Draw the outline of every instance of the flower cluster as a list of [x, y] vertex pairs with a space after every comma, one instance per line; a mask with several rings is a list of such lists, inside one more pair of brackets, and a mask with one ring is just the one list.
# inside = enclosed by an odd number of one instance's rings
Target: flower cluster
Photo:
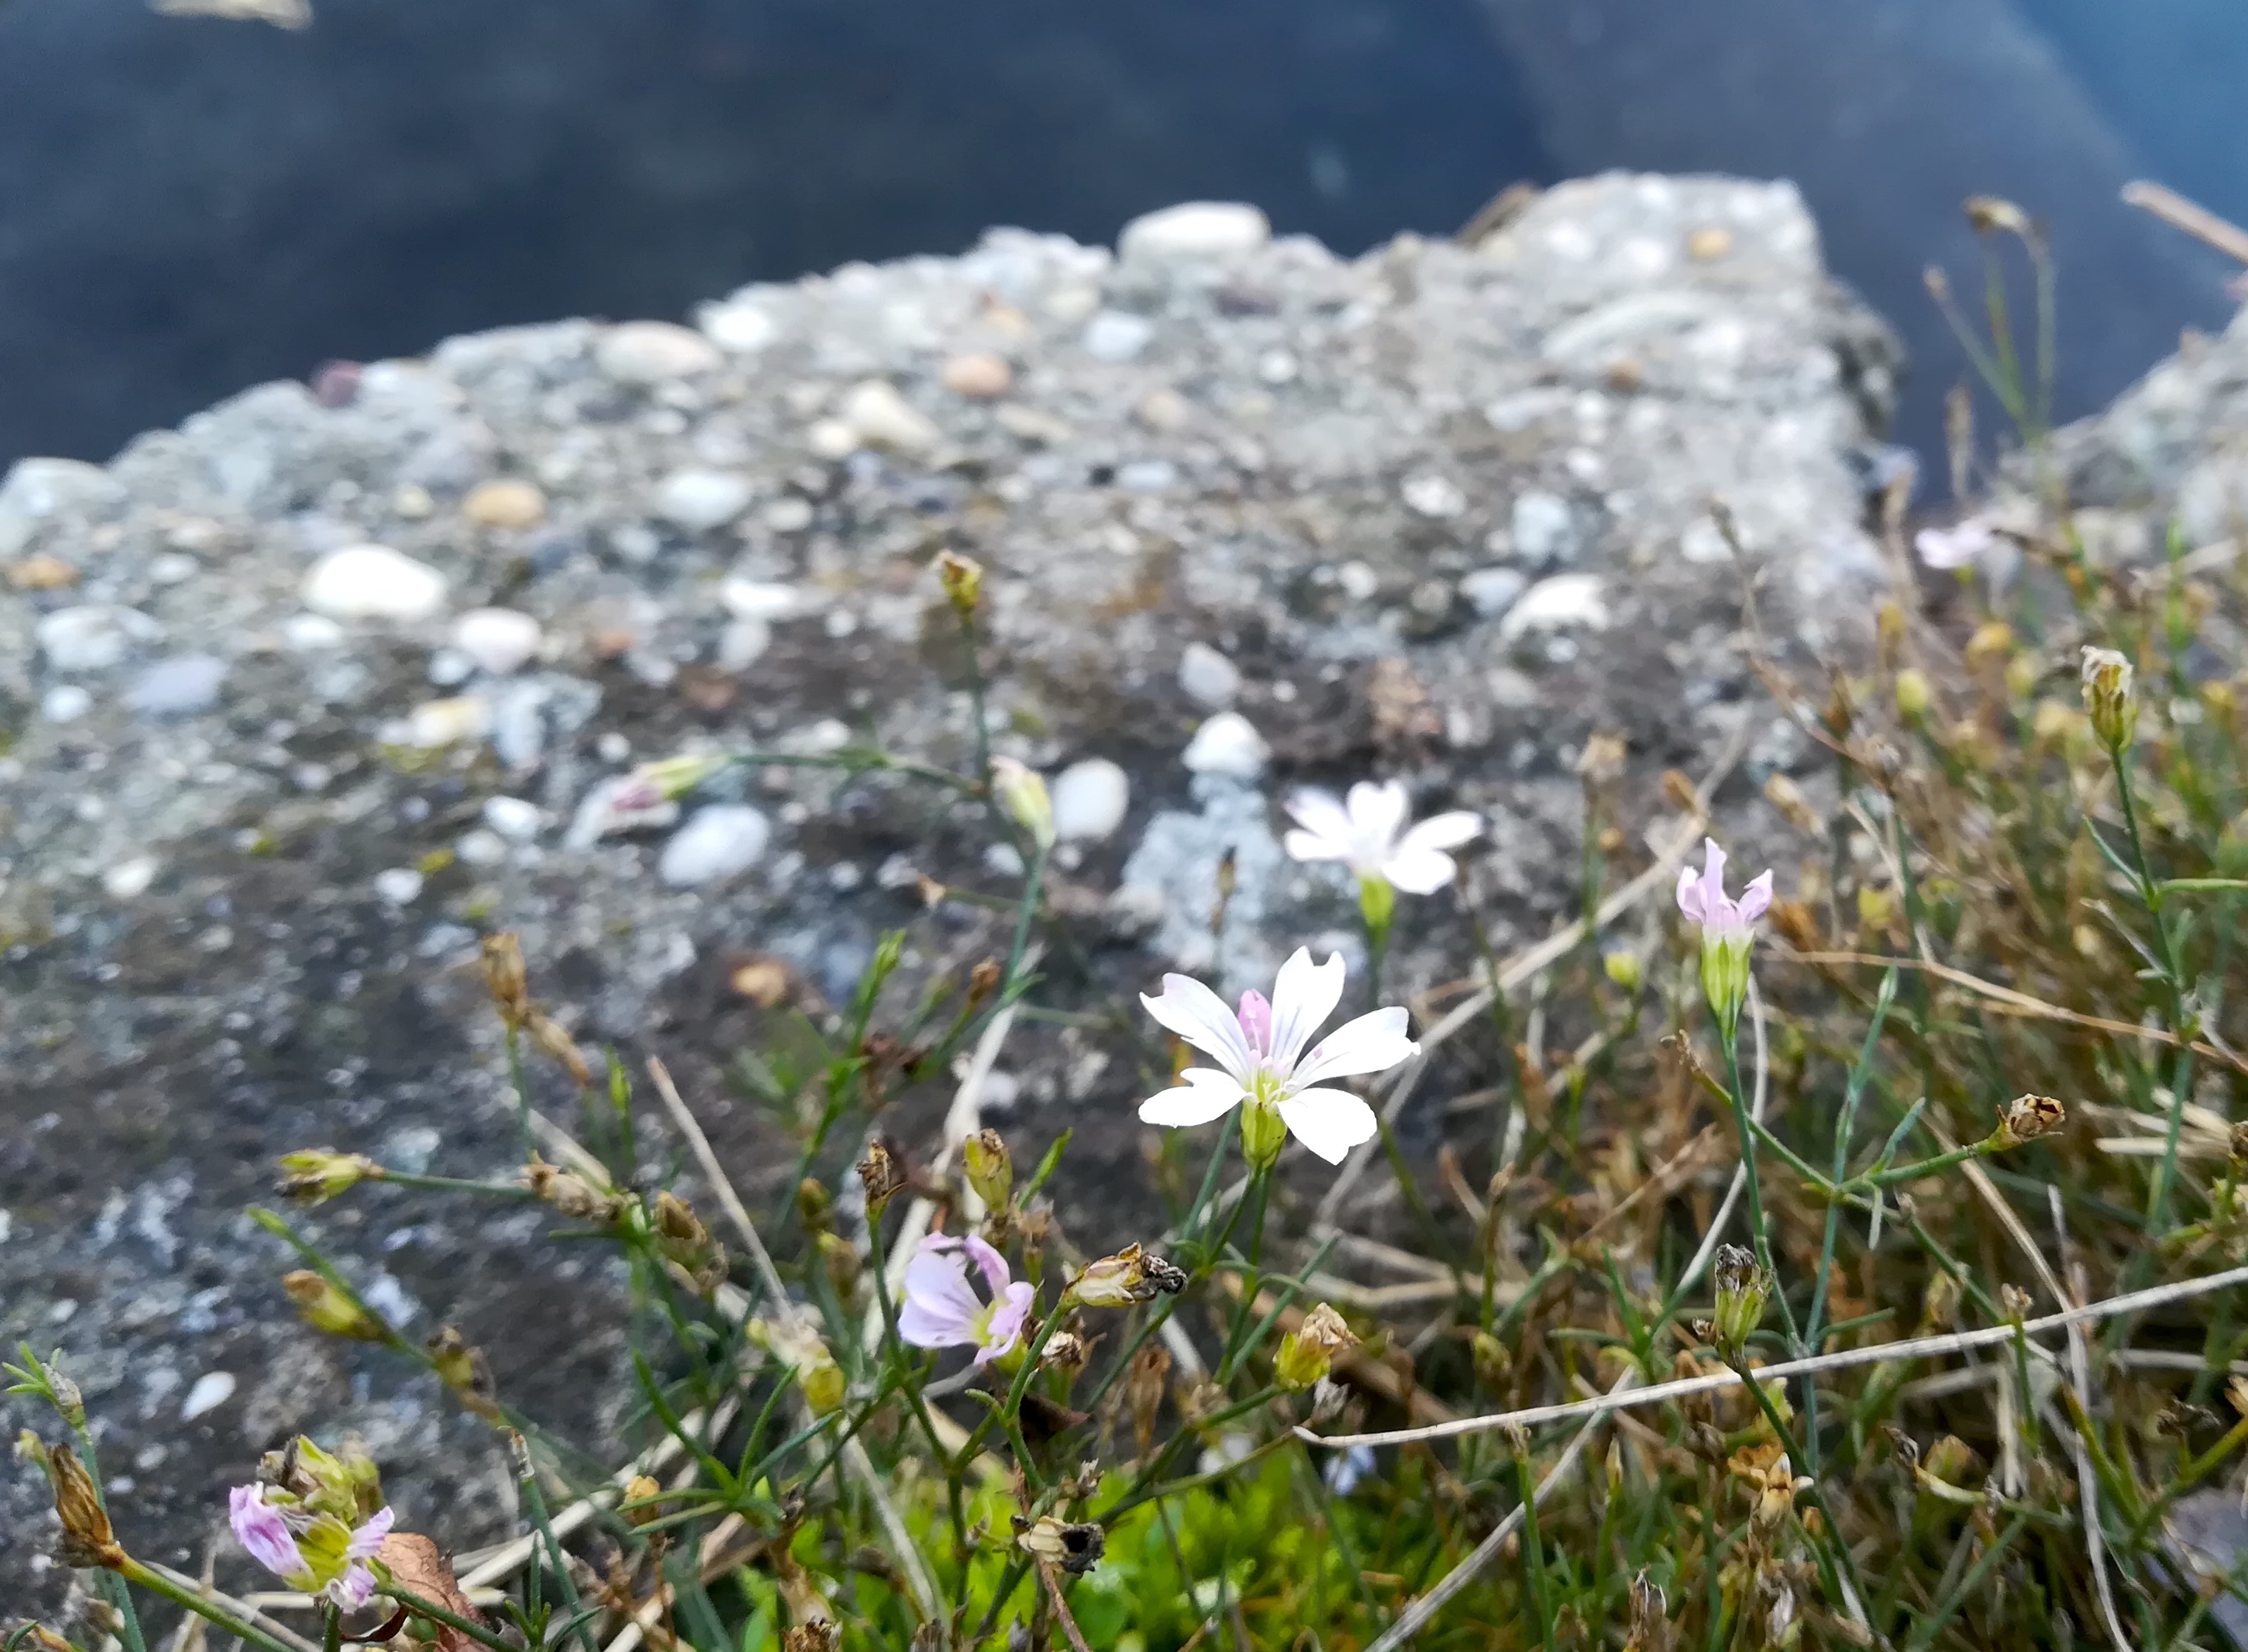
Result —
[[236, 1539], [257, 1562], [291, 1587], [346, 1611], [364, 1607], [377, 1592], [378, 1578], [370, 1562], [379, 1553], [394, 1523], [391, 1509], [381, 1505], [371, 1463], [353, 1451], [333, 1457], [300, 1438], [259, 1481], [233, 1488], [230, 1495], [230, 1524]]

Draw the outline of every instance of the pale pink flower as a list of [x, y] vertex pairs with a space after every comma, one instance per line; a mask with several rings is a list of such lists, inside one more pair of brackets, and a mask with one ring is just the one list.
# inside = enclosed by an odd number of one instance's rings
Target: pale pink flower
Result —
[[1315, 966], [1307, 949], [1299, 949], [1280, 967], [1271, 1002], [1255, 991], [1244, 993], [1237, 1013], [1204, 984], [1176, 973], [1164, 976], [1162, 994], [1141, 999], [1157, 1023], [1218, 1061], [1219, 1068], [1187, 1068], [1181, 1085], [1143, 1101], [1138, 1114], [1143, 1122], [1170, 1127], [1195, 1126], [1216, 1121], [1243, 1102], [1275, 1110], [1288, 1132], [1321, 1159], [1334, 1164], [1376, 1133], [1375, 1115], [1362, 1099], [1345, 1089], [1323, 1087], [1325, 1080], [1383, 1072], [1415, 1056], [1420, 1048], [1408, 1035], [1408, 1013], [1402, 1007], [1385, 1007], [1347, 1023], [1306, 1052], [1306, 1045], [1341, 1000], [1347, 969], [1340, 954]]
[[[958, 1239], [938, 1234], [926, 1237], [908, 1265], [904, 1281], [904, 1302], [899, 1315], [898, 1333], [909, 1344], [928, 1348], [975, 1346], [975, 1363], [981, 1365], [1008, 1354], [1020, 1340], [1035, 1296], [1035, 1287], [1027, 1281], [1014, 1282], [1004, 1255], [972, 1233]], [[989, 1303], [979, 1300], [970, 1283], [965, 1260], [958, 1254], [963, 1248], [983, 1273], [991, 1296]]]
[[1746, 936], [1753, 923], [1768, 908], [1773, 895], [1773, 873], [1767, 868], [1747, 885], [1737, 901], [1726, 895], [1723, 876], [1727, 857], [1713, 840], [1705, 839], [1705, 868], [1697, 879], [1691, 867], [1681, 867], [1676, 899], [1683, 914], [1710, 933]]
[[1344, 800], [1317, 788], [1299, 791], [1285, 805], [1299, 826], [1285, 834], [1285, 847], [1298, 860], [1340, 860], [1361, 879], [1378, 878], [1409, 893], [1429, 895], [1450, 883], [1456, 874], [1456, 864], [1447, 852], [1473, 839], [1483, 828], [1482, 817], [1471, 812], [1450, 812], [1408, 826], [1411, 801], [1404, 783], [1394, 779], [1380, 785], [1361, 780], [1352, 786]]
[[257, 1562], [293, 1588], [352, 1611], [366, 1605], [376, 1591], [376, 1578], [366, 1562], [378, 1553], [394, 1522], [393, 1511], [385, 1506], [353, 1529], [331, 1513], [312, 1511], [290, 1502], [272, 1503], [263, 1483], [232, 1488], [230, 1494], [230, 1524], [237, 1540]]

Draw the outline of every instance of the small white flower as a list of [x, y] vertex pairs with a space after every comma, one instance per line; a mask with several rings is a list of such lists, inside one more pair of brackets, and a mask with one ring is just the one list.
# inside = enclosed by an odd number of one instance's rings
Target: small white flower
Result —
[[1341, 860], [1361, 879], [1378, 877], [1405, 891], [1425, 895], [1443, 888], [1455, 878], [1457, 866], [1447, 851], [1463, 845], [1483, 830], [1482, 817], [1471, 812], [1449, 812], [1407, 827], [1411, 801], [1404, 783], [1394, 779], [1381, 785], [1360, 781], [1351, 787], [1345, 801], [1314, 788], [1298, 792], [1285, 805], [1299, 826], [1286, 833], [1284, 847], [1298, 860]]
[[[1158, 1024], [1218, 1061], [1219, 1068], [1189, 1068], [1181, 1074], [1182, 1085], [1144, 1101], [1138, 1114], [1143, 1123], [1182, 1128], [1212, 1122], [1246, 1101], [1258, 1115], [1272, 1115], [1314, 1155], [1334, 1165], [1376, 1133], [1376, 1116], [1363, 1100], [1345, 1089], [1320, 1087], [1325, 1080], [1383, 1072], [1416, 1055], [1420, 1046], [1407, 1035], [1408, 1012], [1402, 1007], [1385, 1007], [1345, 1024], [1306, 1052], [1306, 1045], [1341, 1000], [1347, 969], [1339, 953], [1316, 966], [1307, 949], [1299, 949], [1280, 967], [1271, 1001], [1254, 991], [1244, 993], [1237, 1013], [1202, 982], [1175, 974], [1164, 976], [1162, 993], [1141, 1000]], [[1244, 1147], [1255, 1134], [1244, 1120]]]
[[1923, 564], [1932, 570], [1952, 571], [1969, 567], [1984, 560], [1999, 547], [1998, 538], [1989, 525], [1978, 518], [1970, 517], [1949, 528], [1921, 530], [1915, 537], [1915, 548]]

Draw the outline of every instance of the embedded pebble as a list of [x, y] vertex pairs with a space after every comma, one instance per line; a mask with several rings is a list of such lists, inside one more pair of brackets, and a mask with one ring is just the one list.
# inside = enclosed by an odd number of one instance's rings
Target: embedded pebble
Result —
[[168, 552], [154, 557], [148, 564], [148, 576], [154, 583], [165, 586], [180, 585], [202, 572], [203, 565], [194, 556], [180, 552]]
[[408, 719], [408, 739], [415, 746], [433, 749], [482, 738], [491, 729], [491, 703], [481, 696], [470, 695], [431, 701], [415, 707]]
[[402, 907], [411, 903], [422, 894], [425, 881], [423, 874], [412, 868], [394, 867], [378, 873], [372, 882], [377, 896], [392, 906]]
[[699, 332], [670, 323], [637, 320], [608, 328], [595, 349], [596, 361], [603, 372], [621, 383], [651, 385], [709, 371], [719, 366], [723, 359], [716, 346]]
[[1127, 223], [1121, 230], [1117, 244], [1120, 261], [1130, 263], [1220, 257], [1252, 252], [1271, 241], [1271, 228], [1265, 214], [1251, 204], [1191, 201], [1150, 212]]
[[1135, 418], [1148, 428], [1159, 434], [1173, 434], [1183, 428], [1192, 420], [1193, 406], [1183, 395], [1170, 388], [1160, 388], [1143, 398], [1135, 409]]
[[77, 583], [79, 577], [77, 568], [61, 559], [46, 552], [38, 552], [10, 565], [6, 575], [8, 583], [16, 589], [41, 591], [65, 589]]
[[449, 584], [439, 570], [386, 545], [364, 543], [336, 550], [319, 559], [305, 577], [299, 594], [307, 609], [337, 620], [378, 620], [408, 622], [426, 620], [442, 610]]
[[226, 1371], [211, 1371], [201, 1375], [190, 1388], [182, 1405], [180, 1418], [182, 1422], [191, 1422], [224, 1404], [236, 1393], [236, 1379]]
[[1263, 770], [1270, 750], [1255, 728], [1237, 712], [1220, 712], [1202, 723], [1183, 752], [1182, 761], [1189, 771], [1198, 773], [1220, 775], [1244, 780], [1252, 779]]
[[770, 503], [761, 513], [761, 520], [766, 527], [778, 533], [794, 533], [809, 527], [815, 518], [815, 510], [809, 500], [795, 495], [788, 495]]
[[723, 349], [737, 353], [748, 353], [759, 350], [771, 341], [778, 329], [770, 313], [754, 303], [736, 301], [704, 305], [699, 318], [702, 332]]
[[496, 832], [480, 828], [465, 833], [455, 844], [455, 853], [463, 863], [484, 868], [503, 864], [511, 857], [509, 842]]
[[741, 514], [754, 497], [754, 486], [746, 476], [736, 472], [701, 469], [683, 469], [671, 472], [659, 484], [654, 496], [656, 512], [668, 521], [689, 532], [704, 532], [722, 526]]
[[743, 671], [760, 659], [771, 646], [771, 634], [770, 624], [756, 618], [730, 620], [722, 630], [714, 661], [721, 669], [730, 672]]
[[43, 521], [66, 511], [102, 512], [124, 497], [124, 488], [102, 468], [79, 460], [31, 456], [19, 461], [0, 480], [0, 559], [10, 559], [23, 552]]
[[103, 875], [102, 881], [106, 892], [116, 900], [129, 901], [145, 894], [153, 884], [159, 870], [159, 862], [154, 856], [139, 856], [111, 867]]
[[296, 614], [283, 621], [281, 627], [282, 641], [292, 651], [302, 654], [332, 650], [344, 645], [347, 636], [339, 625], [326, 616], [312, 614]]
[[1121, 312], [1107, 311], [1096, 314], [1085, 328], [1081, 341], [1085, 352], [1097, 360], [1115, 364], [1132, 360], [1142, 353], [1154, 338], [1155, 326], [1144, 318]]
[[1533, 490], [1521, 495], [1512, 504], [1510, 523], [1512, 542], [1518, 554], [1538, 561], [1566, 556], [1572, 547], [1573, 512], [1566, 501], [1549, 492]]
[[62, 684], [51, 689], [41, 698], [41, 716], [49, 723], [59, 724], [75, 721], [87, 714], [93, 709], [93, 698], [88, 690], [76, 684]]
[[1177, 678], [1182, 689], [1191, 698], [1211, 710], [1222, 710], [1230, 706], [1237, 696], [1242, 684], [1241, 672], [1225, 655], [1199, 641], [1188, 642], [1182, 655]]
[[484, 481], [470, 490], [460, 504], [463, 516], [479, 525], [497, 530], [520, 531], [538, 526], [546, 516], [546, 497], [535, 483], [517, 477]]
[[484, 824], [504, 839], [512, 842], [530, 842], [535, 839], [545, 819], [544, 812], [538, 805], [525, 799], [503, 795], [487, 799], [480, 812]]
[[1594, 630], [1606, 627], [1609, 616], [1600, 578], [1591, 574], [1575, 573], [1550, 577], [1528, 588], [1511, 607], [1500, 624], [1499, 639], [1504, 641], [1532, 630], [1552, 630], [1580, 625]]
[[945, 388], [958, 395], [977, 400], [996, 399], [1007, 394], [1013, 382], [1013, 369], [1003, 357], [982, 353], [955, 356], [948, 360], [941, 369], [940, 379]]
[[720, 585], [719, 600], [727, 611], [738, 620], [770, 622], [795, 617], [809, 607], [802, 592], [790, 585], [730, 577]]
[[153, 620], [134, 609], [95, 604], [64, 607], [40, 617], [34, 628], [35, 640], [51, 668], [69, 672], [103, 670], [119, 664], [129, 655], [135, 642], [154, 637], [160, 629]]
[[128, 709], [147, 716], [188, 716], [206, 710], [216, 704], [229, 668], [225, 661], [210, 655], [187, 655], [160, 661], [145, 668], [124, 691], [123, 701]]
[[842, 422], [862, 443], [887, 448], [907, 456], [922, 454], [937, 446], [942, 433], [934, 422], [906, 401], [897, 389], [885, 380], [867, 380], [853, 387], [845, 398], [839, 414]]
[[1460, 579], [1459, 590], [1481, 617], [1497, 618], [1508, 611], [1527, 586], [1527, 577], [1516, 569], [1493, 566], [1476, 570]]
[[1449, 519], [1464, 512], [1468, 503], [1466, 496], [1457, 484], [1440, 475], [1422, 474], [1409, 477], [1401, 488], [1401, 497], [1408, 508], [1418, 515], [1433, 519]]
[[1057, 777], [1050, 790], [1056, 835], [1062, 841], [1095, 842], [1108, 839], [1121, 826], [1129, 808], [1129, 778], [1121, 765], [1104, 758], [1089, 758], [1070, 765]]
[[536, 656], [543, 640], [542, 627], [533, 616], [513, 609], [488, 607], [469, 610], [456, 620], [450, 634], [450, 645], [479, 669], [494, 675], [512, 675]]
[[746, 805], [712, 805], [697, 810], [666, 844], [658, 860], [657, 873], [661, 881], [673, 888], [694, 887], [730, 879], [750, 868], [762, 856], [771, 840], [771, 826], [762, 812]]

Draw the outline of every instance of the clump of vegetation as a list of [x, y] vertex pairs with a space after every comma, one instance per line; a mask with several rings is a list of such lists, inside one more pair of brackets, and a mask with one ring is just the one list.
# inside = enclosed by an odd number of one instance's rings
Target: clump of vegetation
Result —
[[[118, 1543], [66, 1362], [24, 1353], [16, 1390], [49, 1403], [74, 1439], [25, 1447], [53, 1478], [65, 1562], [92, 1573], [105, 1603], [93, 1628], [145, 1652], [135, 1600], [161, 1595], [261, 1652], [384, 1638], [463, 1649], [1069, 1648], [1754, 1648], [2207, 1645], [2248, 1564], [2187, 1511], [2239, 1497], [2247, 1440], [2248, 1142], [2238, 920], [2248, 881], [2240, 690], [2202, 641], [2242, 604], [2228, 546], [2138, 570], [2096, 566], [2053, 508], [2042, 529], [1970, 522], [1926, 547], [1959, 569], [1960, 599], [1931, 624], [1905, 549], [1900, 496], [1886, 525], [1898, 579], [1869, 661], [1812, 684], [1758, 662], [1776, 705], [1826, 753], [1825, 776], [1766, 785], [1796, 852], [1744, 886], [1700, 843], [1717, 776], [1673, 778], [1646, 853], [1622, 830], [1621, 742], [1588, 751], [1582, 918], [1518, 959], [1481, 958], [1411, 1008], [1382, 1004], [1378, 973], [1402, 902], [1443, 899], [1471, 819], [1408, 823], [1402, 788], [1296, 797], [1292, 852], [1352, 867], [1367, 930], [1367, 1013], [1319, 1038], [1346, 991], [1344, 963], [1296, 954], [1271, 988], [1229, 1004], [1187, 977], [1111, 1013], [1176, 1038], [1140, 1111], [1163, 1135], [1162, 1210], [1119, 1253], [1079, 1255], [1046, 1200], [1067, 1136], [1028, 1168], [975, 1116], [975, 1085], [1070, 922], [1043, 899], [1052, 817], [1038, 776], [981, 754], [970, 773], [908, 771], [981, 798], [1027, 868], [1007, 956], [938, 991], [896, 990], [902, 935], [882, 946], [850, 1004], [763, 1071], [802, 1158], [781, 1209], [750, 1212], [661, 1064], [647, 1085], [700, 1175], [690, 1202], [634, 1161], [635, 1075], [591, 1061], [541, 1009], [511, 936], [487, 942], [487, 970], [524, 1102], [522, 1179], [490, 1188], [401, 1175], [342, 1148], [291, 1154], [282, 1190], [310, 1204], [389, 1181], [436, 1196], [533, 1198], [629, 1262], [644, 1449], [607, 1477], [506, 1401], [461, 1333], [406, 1339], [276, 1212], [257, 1218], [302, 1253], [283, 1286], [319, 1333], [376, 1342], [432, 1371], [514, 1448], [526, 1529], [493, 1549], [450, 1558], [393, 1523], [372, 1463], [347, 1441], [304, 1441], [250, 1466], [230, 1515], [244, 1549], [287, 1593], [251, 1601], [139, 1560]], [[979, 1047], [938, 1152], [920, 1162], [884, 1133], [886, 1107]], [[1450, 1086], [1467, 1121], [1432, 1166], [1413, 1162], [1388, 1126], [1422, 1074]], [[1341, 1190], [1369, 1165], [1395, 1178], [1409, 1247], [1337, 1230]], [[531, 1107], [523, 1062], [569, 1073], [586, 1100], [577, 1134]], [[979, 595], [972, 564], [942, 570], [973, 655]], [[694, 759], [646, 772], [648, 799], [709, 778]], [[5, 1647], [68, 1648], [58, 1628], [25, 1624]], [[2014, 393], [2033, 436], [2044, 402]]]

